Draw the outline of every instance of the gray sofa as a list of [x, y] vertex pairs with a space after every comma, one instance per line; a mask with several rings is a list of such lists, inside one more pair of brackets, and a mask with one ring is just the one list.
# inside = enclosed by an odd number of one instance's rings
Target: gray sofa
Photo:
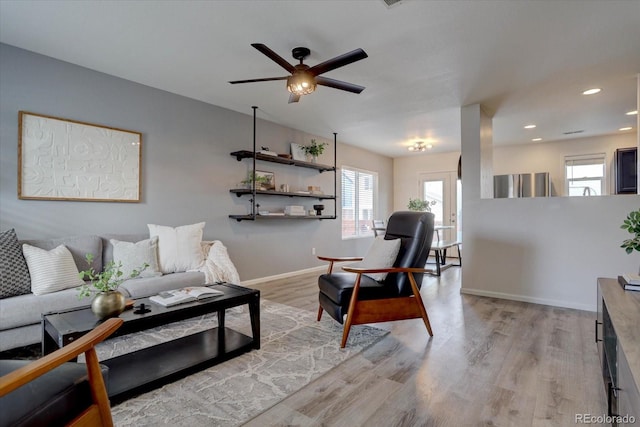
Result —
[[[0, 299], [0, 352], [11, 349], [41, 342], [42, 335], [41, 324], [42, 313], [61, 311], [90, 305], [91, 298], [78, 299], [77, 287], [41, 295], [35, 295], [31, 293]], [[97, 271], [101, 271], [101, 267], [113, 259], [113, 248], [109, 239], [131, 242], [135, 242], [149, 238], [148, 234], [111, 234], [100, 236], [96, 235], [76, 236], [66, 238], [39, 240], [24, 240], [20, 242], [48, 250], [53, 249], [61, 244], [65, 245], [72, 254], [79, 271], [86, 270], [89, 266], [85, 258], [87, 252], [95, 255], [92, 267]], [[160, 276], [127, 280], [120, 285], [120, 290], [127, 298], [139, 298], [151, 296], [163, 291], [205, 284], [205, 274], [197, 271], [167, 274]]]

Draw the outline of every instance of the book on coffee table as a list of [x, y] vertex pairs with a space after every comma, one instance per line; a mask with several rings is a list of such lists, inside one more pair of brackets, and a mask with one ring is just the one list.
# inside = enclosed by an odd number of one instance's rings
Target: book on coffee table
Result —
[[155, 296], [148, 298], [153, 302], [168, 307], [193, 301], [219, 296], [225, 294], [221, 291], [206, 287], [187, 287], [181, 289], [162, 292]]

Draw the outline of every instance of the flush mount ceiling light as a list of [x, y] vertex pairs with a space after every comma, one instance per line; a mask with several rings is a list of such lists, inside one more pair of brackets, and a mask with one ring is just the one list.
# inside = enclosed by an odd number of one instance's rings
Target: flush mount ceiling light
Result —
[[525, 124], [524, 129], [532, 129], [536, 128], [536, 125], [534, 124], [528, 124], [530, 125], [526, 125]]
[[585, 91], [581, 93], [584, 95], [591, 95], [596, 94], [602, 91], [601, 90], [600, 88], [593, 88], [591, 89], [585, 90]]
[[434, 146], [431, 144], [427, 144], [421, 141], [417, 142], [412, 145], [408, 147], [408, 150], [414, 152], [423, 152], [427, 150], [428, 149], [430, 149]]
[[630, 111], [625, 114], [627, 115], [637, 115], [638, 113], [638, 111], [636, 110], [632, 111]]

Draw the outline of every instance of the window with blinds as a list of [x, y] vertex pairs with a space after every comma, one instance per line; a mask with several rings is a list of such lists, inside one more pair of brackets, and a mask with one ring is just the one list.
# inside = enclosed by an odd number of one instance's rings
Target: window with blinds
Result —
[[376, 205], [377, 197], [377, 173], [343, 166], [341, 173], [341, 208], [342, 230], [342, 238], [350, 238], [373, 235], [372, 226], [372, 220], [376, 217], [377, 211]]
[[583, 196], [606, 195], [606, 159], [604, 153], [576, 156], [565, 156], [565, 191], [568, 196]]

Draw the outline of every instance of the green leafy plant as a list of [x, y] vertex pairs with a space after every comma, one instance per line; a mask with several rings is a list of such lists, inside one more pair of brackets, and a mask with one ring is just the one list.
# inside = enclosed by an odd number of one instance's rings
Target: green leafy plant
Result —
[[[138, 277], [149, 265], [146, 263], [138, 269], [132, 271], [129, 276], [125, 276], [121, 270], [122, 266], [122, 262], [111, 261], [104, 266], [103, 272], [97, 272], [92, 268], [80, 272], [79, 275], [82, 280], [88, 279], [90, 282], [85, 284], [80, 287], [78, 297], [81, 298], [88, 297], [96, 293], [113, 291], [117, 290], [121, 283], [128, 279]], [[91, 265], [94, 259], [94, 254], [86, 254], [86, 262]]]
[[422, 211], [431, 212], [431, 206], [435, 205], [438, 202], [435, 200], [429, 201], [421, 199], [414, 199], [410, 198], [407, 206], [409, 210], [416, 211]]
[[329, 144], [323, 142], [323, 143], [318, 144], [315, 139], [311, 139], [311, 144], [306, 146], [301, 146], [301, 149], [307, 154], [316, 157], [324, 152], [324, 148]]
[[633, 238], [627, 239], [623, 241], [621, 247], [624, 248], [627, 254], [631, 254], [634, 250], [636, 251], [640, 251], [640, 209], [635, 211], [630, 212], [625, 220], [621, 226], [622, 229], [626, 230], [634, 236]]

